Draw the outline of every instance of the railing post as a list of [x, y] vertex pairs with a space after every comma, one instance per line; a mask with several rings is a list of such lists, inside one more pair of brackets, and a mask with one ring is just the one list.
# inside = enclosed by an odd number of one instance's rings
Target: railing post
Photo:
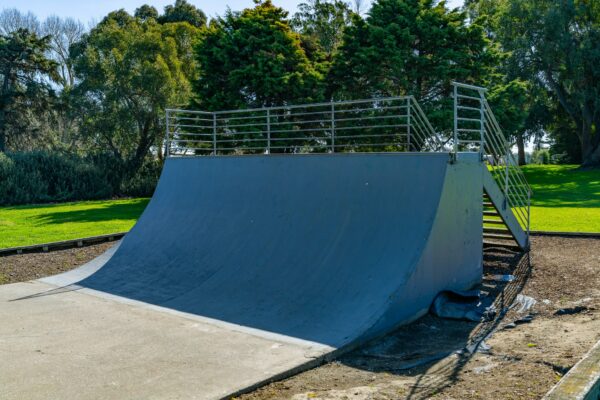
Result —
[[267, 109], [267, 154], [271, 154], [271, 145], [270, 140], [271, 142], [270, 125], [270, 109]]
[[504, 187], [505, 201], [508, 202], [509, 186], [509, 155], [510, 149], [509, 144], [506, 145], [505, 164], [505, 183]]
[[480, 99], [480, 150], [480, 154], [481, 160], [483, 160], [485, 151], [484, 147], [485, 141], [485, 115], [484, 100], [484, 96], [483, 92], [479, 91]]
[[529, 190], [527, 190], [527, 238], [528, 244], [529, 246], [530, 228], [530, 209], [531, 191]]
[[166, 113], [166, 121], [165, 125], [166, 129], [165, 144], [165, 159], [169, 157], [170, 155], [170, 145], [169, 118], [170, 118], [169, 114], [169, 110], [167, 108]]
[[457, 153], [458, 151], [458, 89], [457, 85], [453, 85], [454, 109], [454, 152]]
[[411, 97], [407, 97], [407, 151], [410, 152], [411, 150], [411, 101]]
[[216, 140], [216, 113], [213, 113], [213, 155], [217, 155]]
[[335, 154], [335, 104], [332, 100], [331, 103], [331, 152]]

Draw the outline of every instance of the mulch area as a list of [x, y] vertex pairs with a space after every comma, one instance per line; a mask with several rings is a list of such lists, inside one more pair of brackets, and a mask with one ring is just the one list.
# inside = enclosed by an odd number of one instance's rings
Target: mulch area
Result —
[[109, 248], [114, 245], [114, 241], [95, 245], [77, 248], [52, 251], [45, 253], [33, 253], [16, 255], [12, 255], [0, 257], [0, 284], [4, 284], [20, 282], [37, 279], [44, 277], [61, 273], [82, 265], [102, 254]]

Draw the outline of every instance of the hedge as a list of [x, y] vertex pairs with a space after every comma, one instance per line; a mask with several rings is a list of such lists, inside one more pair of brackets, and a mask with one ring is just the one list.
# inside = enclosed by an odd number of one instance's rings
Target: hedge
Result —
[[153, 160], [148, 161], [134, 177], [125, 181], [122, 180], [122, 172], [118, 162], [108, 155], [97, 155], [85, 157], [65, 153], [37, 151], [33, 152], [0, 153], [0, 205], [10, 205], [87, 200], [107, 199], [117, 196], [151, 196], [160, 173], [160, 162]]

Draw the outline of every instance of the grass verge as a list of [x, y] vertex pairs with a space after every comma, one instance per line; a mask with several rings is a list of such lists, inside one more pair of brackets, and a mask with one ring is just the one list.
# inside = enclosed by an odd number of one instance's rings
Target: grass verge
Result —
[[600, 169], [584, 170], [575, 165], [529, 165], [523, 167], [523, 171], [534, 192], [531, 210], [531, 229], [542, 231], [578, 232], [600, 232]]
[[149, 199], [141, 198], [135, 199], [78, 202], [57, 204], [20, 206], [0, 208], [0, 248], [23, 246], [38, 244], [127, 231], [132, 227], [147, 205]]

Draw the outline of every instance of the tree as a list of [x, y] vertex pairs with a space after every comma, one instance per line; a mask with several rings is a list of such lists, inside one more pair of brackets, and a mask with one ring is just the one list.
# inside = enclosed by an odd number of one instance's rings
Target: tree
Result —
[[161, 23], [186, 22], [197, 28], [206, 26], [207, 20], [206, 15], [199, 9], [185, 0], [176, 0], [174, 5], [169, 5], [165, 7], [163, 15], [157, 19]]
[[517, 145], [518, 153], [518, 162], [520, 166], [526, 164], [525, 149], [525, 124], [527, 119], [529, 106], [527, 94], [528, 90], [527, 83], [519, 80], [513, 80], [507, 83], [501, 83], [491, 86], [491, 89], [487, 96], [496, 117], [503, 132], [510, 142], [515, 141]]
[[532, 2], [525, 0], [502, 0], [496, 4], [490, 20], [490, 24], [498, 40], [506, 50], [511, 53], [511, 61], [522, 77], [552, 94], [575, 125], [581, 148], [583, 166], [600, 165], [600, 67], [600, 2], [585, 0], [563, 0], [559, 1], [543, 0]]
[[69, 88], [73, 87], [75, 78], [72, 63], [70, 57], [70, 47], [81, 39], [86, 30], [83, 24], [79, 21], [70, 18], [62, 19], [56, 16], [49, 16], [43, 23], [41, 27], [43, 34], [50, 37], [50, 56], [58, 65], [59, 82], [63, 88]]
[[438, 127], [449, 129], [451, 125], [450, 82], [454, 80], [466, 82], [479, 82], [489, 71], [495, 57], [494, 53], [488, 49], [488, 42], [481, 27], [474, 24], [466, 25], [466, 13], [446, 9], [443, 1], [438, 3], [431, 0], [378, 0], [373, 5], [365, 21], [356, 16], [344, 36], [344, 43], [335, 57], [328, 81], [332, 83], [331, 90], [336, 97], [349, 98], [379, 96], [412, 95], [425, 105], [432, 120]]
[[36, 113], [45, 112], [48, 107], [48, 103], [53, 94], [51, 87], [42, 79], [47, 76], [56, 79], [56, 63], [48, 59], [45, 55], [49, 48], [50, 36], [41, 37], [25, 29], [18, 29], [9, 34], [0, 36], [0, 151], [4, 153], [10, 132], [15, 136], [30, 132], [36, 128], [28, 123]]
[[292, 31], [286, 18], [287, 12], [275, 6], [269, 0], [259, 3], [253, 8], [237, 13], [228, 11], [223, 18], [216, 19], [203, 34], [195, 50], [200, 75], [194, 84], [195, 103], [202, 109], [211, 110], [282, 105], [290, 103], [317, 101], [322, 99], [322, 75], [311, 63], [302, 47], [299, 35]]
[[302, 35], [308, 36], [319, 43], [329, 58], [330, 58], [342, 42], [344, 29], [350, 22], [352, 13], [348, 5], [342, 1], [338, 0], [310, 0], [309, 2], [298, 4], [299, 11], [296, 13], [291, 21], [291, 26]]
[[159, 18], [159, 14], [156, 8], [147, 4], [145, 4], [135, 10], [134, 15], [137, 18], [141, 19], [142, 21], [146, 21], [149, 19], [153, 19], [157, 20]]
[[187, 31], [186, 35], [179, 33], [179, 37], [192, 37], [198, 34], [198, 29], [186, 23], [161, 25], [152, 19], [142, 21], [120, 12], [110, 14], [88, 34], [74, 49], [73, 61], [79, 82], [74, 90], [79, 106], [84, 133], [98, 149], [110, 151], [123, 169], [123, 180], [131, 177], [140, 169], [154, 144], [160, 152], [164, 133], [164, 109], [168, 106], [180, 106], [188, 103], [190, 91], [189, 75], [190, 68], [184, 65], [184, 60], [191, 60], [191, 42], [185, 43], [178, 42], [176, 31]]
[[40, 35], [41, 31], [39, 21], [35, 15], [30, 12], [24, 13], [15, 8], [5, 9], [0, 12], [0, 34], [4, 35], [8, 35], [20, 29], [26, 29], [30, 32]]

